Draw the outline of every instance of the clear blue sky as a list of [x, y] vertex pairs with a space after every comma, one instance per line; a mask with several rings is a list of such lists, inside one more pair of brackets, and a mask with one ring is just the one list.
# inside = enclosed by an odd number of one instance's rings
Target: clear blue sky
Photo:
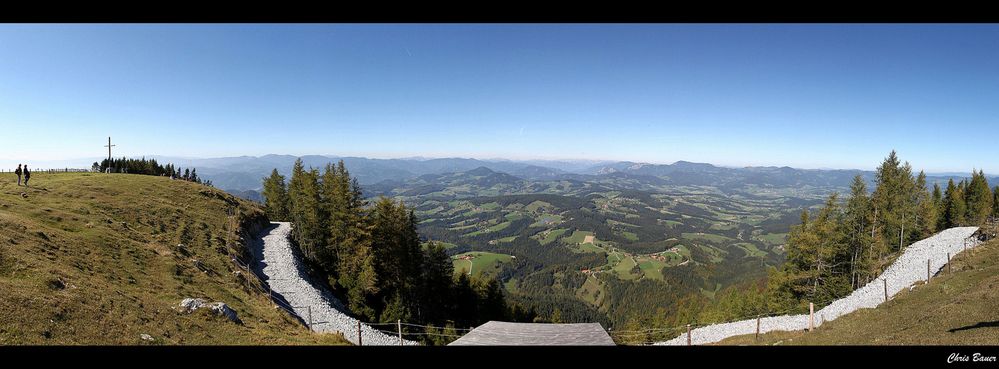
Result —
[[669, 163], [682, 160], [728, 165], [785, 165], [804, 168], [872, 168], [893, 148], [918, 169], [967, 172], [973, 167], [999, 174], [996, 134], [999, 118], [999, 25], [518, 25], [0, 25], [0, 126], [4, 132], [0, 160], [46, 160], [102, 156], [107, 135], [114, 137], [119, 155], [151, 154], [196, 157], [278, 154], [358, 155], [372, 157], [583, 158]]

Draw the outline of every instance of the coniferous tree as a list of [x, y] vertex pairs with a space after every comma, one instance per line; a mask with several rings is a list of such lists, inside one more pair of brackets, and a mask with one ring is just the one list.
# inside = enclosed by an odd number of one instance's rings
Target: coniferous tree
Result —
[[372, 218], [372, 250], [378, 283], [378, 288], [384, 296], [390, 296], [403, 290], [402, 281], [405, 275], [402, 257], [405, 255], [403, 241], [401, 235], [403, 225], [399, 209], [394, 201], [386, 197], [380, 197], [374, 204]]
[[939, 215], [941, 208], [942, 210], [943, 198], [942, 191], [938, 183], [934, 182], [933, 187], [932, 198], [933, 202], [937, 209]]
[[293, 165], [291, 174], [287, 188], [289, 203], [288, 201], [289, 219], [293, 222], [292, 226], [291, 237], [294, 241], [298, 242], [301, 235], [296, 229], [294, 222], [300, 217], [301, 205], [299, 205], [303, 200], [303, 184], [305, 176], [305, 171], [300, 157]]
[[965, 194], [966, 210], [966, 222], [970, 225], [977, 225], [982, 224], [992, 211], [994, 194], [991, 191], [983, 171], [979, 170], [978, 172], [973, 171], [971, 180], [967, 185]]
[[326, 269], [329, 261], [325, 256], [325, 246], [324, 242], [326, 230], [325, 223], [326, 218], [321, 203], [319, 172], [313, 168], [305, 172], [302, 184], [302, 196], [299, 203], [299, 217], [296, 224], [303, 235], [302, 239], [306, 242], [301, 245], [303, 251], [311, 261]]
[[787, 260], [785, 264], [785, 271], [791, 284], [790, 290], [796, 298], [815, 302], [827, 301], [848, 291], [850, 286], [849, 269], [844, 274], [840, 269], [846, 265], [840, 262], [843, 258], [849, 259], [849, 249], [840, 231], [838, 206], [836, 202], [837, 194], [832, 194], [827, 200], [824, 206], [814, 218], [809, 218], [807, 212], [802, 212], [802, 224], [792, 228], [787, 241]]
[[924, 172], [920, 171], [915, 184], [916, 220], [915, 228], [909, 241], [917, 241], [928, 237], [936, 233], [937, 227], [937, 208], [932, 195], [927, 189], [926, 176]]
[[472, 285], [472, 281], [468, 275], [464, 273], [460, 273], [455, 279], [450, 298], [454, 303], [453, 318], [459, 326], [467, 326], [476, 322], [476, 317], [479, 316], [478, 307], [477, 294]]
[[948, 185], [945, 191], [944, 196], [943, 227], [948, 228], [964, 225], [966, 212], [966, 206], [963, 194], [960, 187], [955, 185], [952, 179], [948, 181]]
[[993, 192], [993, 207], [992, 216], [995, 217], [999, 217], [999, 185], [998, 185], [994, 187]]
[[850, 271], [851, 279], [851, 285], [855, 288], [859, 287], [862, 281], [867, 281], [871, 278], [866, 274], [867, 268], [864, 262], [867, 255], [870, 251], [871, 238], [869, 233], [871, 214], [871, 202], [867, 191], [866, 184], [860, 175], [856, 175], [851, 186], [851, 195], [846, 205], [844, 221], [844, 230], [851, 253]]
[[285, 177], [279, 174], [277, 169], [273, 169], [271, 175], [264, 180], [263, 189], [262, 194], [265, 200], [265, 207], [266, 213], [271, 220], [278, 221], [287, 221], [289, 218], [289, 203], [288, 194], [285, 182]]
[[327, 163], [323, 172], [320, 185], [321, 206], [327, 218], [326, 238], [323, 243], [323, 254], [327, 261], [327, 270], [330, 275], [329, 283], [335, 285], [340, 260], [343, 255], [342, 249], [346, 247], [346, 226], [349, 222], [350, 217], [347, 213], [346, 207], [342, 203], [344, 190], [337, 186], [340, 179], [339, 174], [332, 164]]
[[506, 320], [507, 307], [505, 303], [502, 285], [495, 279], [486, 279], [488, 280], [479, 279], [477, 288], [479, 296], [478, 311], [478, 319], [483, 320]]
[[441, 321], [447, 319], [448, 313], [455, 308], [446, 298], [442, 301], [441, 297], [446, 297], [451, 295], [452, 282], [454, 273], [454, 266], [442, 243], [431, 242], [425, 247], [423, 258], [423, 306], [439, 306], [439, 309], [428, 309], [422, 313], [427, 321]]
[[299, 158], [293, 166], [292, 175], [288, 188], [289, 198], [289, 217], [293, 223], [292, 228], [292, 239], [305, 258], [314, 265], [324, 266], [320, 257], [321, 252], [324, 248], [324, 218], [322, 210], [318, 178], [318, 171], [314, 169], [305, 170]]
[[[490, 319], [533, 319], [537, 314], [516, 304], [508, 305], [499, 280], [479, 280], [463, 274], [455, 279], [452, 261], [442, 244], [431, 242], [424, 247], [417, 232], [418, 220], [414, 212], [401, 202], [382, 197], [369, 206], [364, 199], [356, 179], [350, 177], [342, 161], [335, 166], [327, 164], [322, 174], [316, 169], [305, 170], [299, 158], [293, 167], [287, 186], [288, 219], [293, 222], [291, 239], [315, 273], [324, 273], [336, 293], [342, 296], [352, 313], [363, 320], [389, 321], [402, 320], [443, 325], [453, 321], [462, 326], [476, 325]], [[279, 198], [266, 188], [281, 188], [284, 179], [275, 171], [264, 181], [268, 199]]]

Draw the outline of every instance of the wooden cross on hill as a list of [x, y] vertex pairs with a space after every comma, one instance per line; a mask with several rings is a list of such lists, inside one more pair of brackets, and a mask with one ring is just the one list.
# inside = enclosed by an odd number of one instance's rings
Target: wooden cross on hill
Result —
[[109, 137], [108, 140], [108, 145], [103, 146], [106, 147], [108, 147], [109, 157], [108, 155], [108, 160], [109, 164], [107, 170], [108, 173], [110, 173], [111, 169], [110, 170], [110, 165], [112, 157], [111, 150], [113, 146], [117, 146], [111, 144], [111, 137]]

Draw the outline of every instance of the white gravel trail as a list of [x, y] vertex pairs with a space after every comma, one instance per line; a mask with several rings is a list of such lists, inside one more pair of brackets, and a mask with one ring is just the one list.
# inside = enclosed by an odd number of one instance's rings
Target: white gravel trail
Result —
[[[952, 257], [965, 250], [965, 240], [969, 249], [978, 245], [977, 239], [970, 237], [979, 227], [955, 227], [940, 232], [933, 236], [914, 243], [905, 249], [902, 255], [880, 276], [875, 280], [815, 312], [815, 327], [820, 326], [823, 322], [832, 320], [862, 308], [874, 308], [884, 302], [884, 281], [886, 281], [889, 299], [903, 289], [927, 279], [927, 260], [930, 260], [930, 271], [934, 275], [946, 265], [948, 252]], [[754, 334], [756, 330], [756, 318], [741, 321], [711, 325], [691, 330], [691, 344], [704, 344], [717, 342], [732, 336]], [[760, 332], [806, 330], [808, 326], [808, 314], [802, 315], [788, 315], [762, 318], [760, 324]], [[669, 341], [655, 343], [655, 345], [687, 345], [687, 333], [683, 334]]]
[[[255, 271], [268, 284], [278, 304], [289, 306], [304, 322], [309, 322], [311, 312], [312, 330], [318, 332], [342, 332], [345, 338], [354, 344], [358, 344], [358, 321], [344, 313], [348, 309], [327, 290], [311, 282], [288, 239], [292, 224], [285, 222], [272, 222], [270, 227], [264, 228], [260, 237], [252, 241]], [[363, 345], [400, 345], [398, 334], [388, 335], [362, 323], [361, 328], [361, 340]], [[380, 327], [386, 331], [396, 331], [396, 325]], [[415, 341], [403, 340], [405, 345], [418, 345]]]

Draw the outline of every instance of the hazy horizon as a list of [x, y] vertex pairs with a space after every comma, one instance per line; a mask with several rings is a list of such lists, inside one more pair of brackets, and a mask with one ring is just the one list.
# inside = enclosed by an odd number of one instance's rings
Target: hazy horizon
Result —
[[[774, 164], [768, 165], [750, 165], [746, 166], [728, 165], [688, 159], [682, 159], [669, 162], [655, 162], [635, 160], [612, 160], [565, 158], [548, 159], [544, 158], [516, 159], [497, 157], [444, 156], [432, 157], [416, 155], [393, 157], [377, 157], [358, 155], [324, 154], [305, 154], [301, 155], [269, 153], [261, 155], [244, 155], [209, 157], [195, 157], [179, 155], [146, 154], [134, 155], [124, 155], [131, 158], [167, 158], [189, 160], [200, 160], [247, 157], [260, 158], [267, 155], [302, 157], [307, 156], [321, 156], [334, 158], [339, 157], [344, 158], [351, 157], [384, 160], [422, 160], [445, 159], [473, 159], [482, 161], [543, 162], [580, 162], [605, 163], [631, 162], [641, 164], [666, 165], [682, 162], [709, 164], [719, 167], [732, 168], [763, 167], [788, 167], [804, 170], [849, 170], [874, 171], [883, 158], [879, 159], [871, 167], [863, 168], [799, 167], [787, 165]], [[0, 168], [10, 170], [20, 164], [26, 163], [30, 167], [36, 167], [40, 169], [48, 169], [69, 168], [86, 169], [95, 161], [102, 161], [105, 157], [86, 157], [56, 160], [29, 160], [23, 161], [7, 159], [0, 159]], [[938, 171], [923, 169], [913, 164], [913, 171], [917, 173], [921, 170], [925, 171], [927, 175], [970, 175], [972, 169], [964, 171], [950, 171], [946, 170]], [[999, 176], [990, 172], [985, 171], [986, 176]], [[119, 158], [123, 156], [115, 154], [114, 157]], [[38, 165], [33, 163], [43, 163]]]

